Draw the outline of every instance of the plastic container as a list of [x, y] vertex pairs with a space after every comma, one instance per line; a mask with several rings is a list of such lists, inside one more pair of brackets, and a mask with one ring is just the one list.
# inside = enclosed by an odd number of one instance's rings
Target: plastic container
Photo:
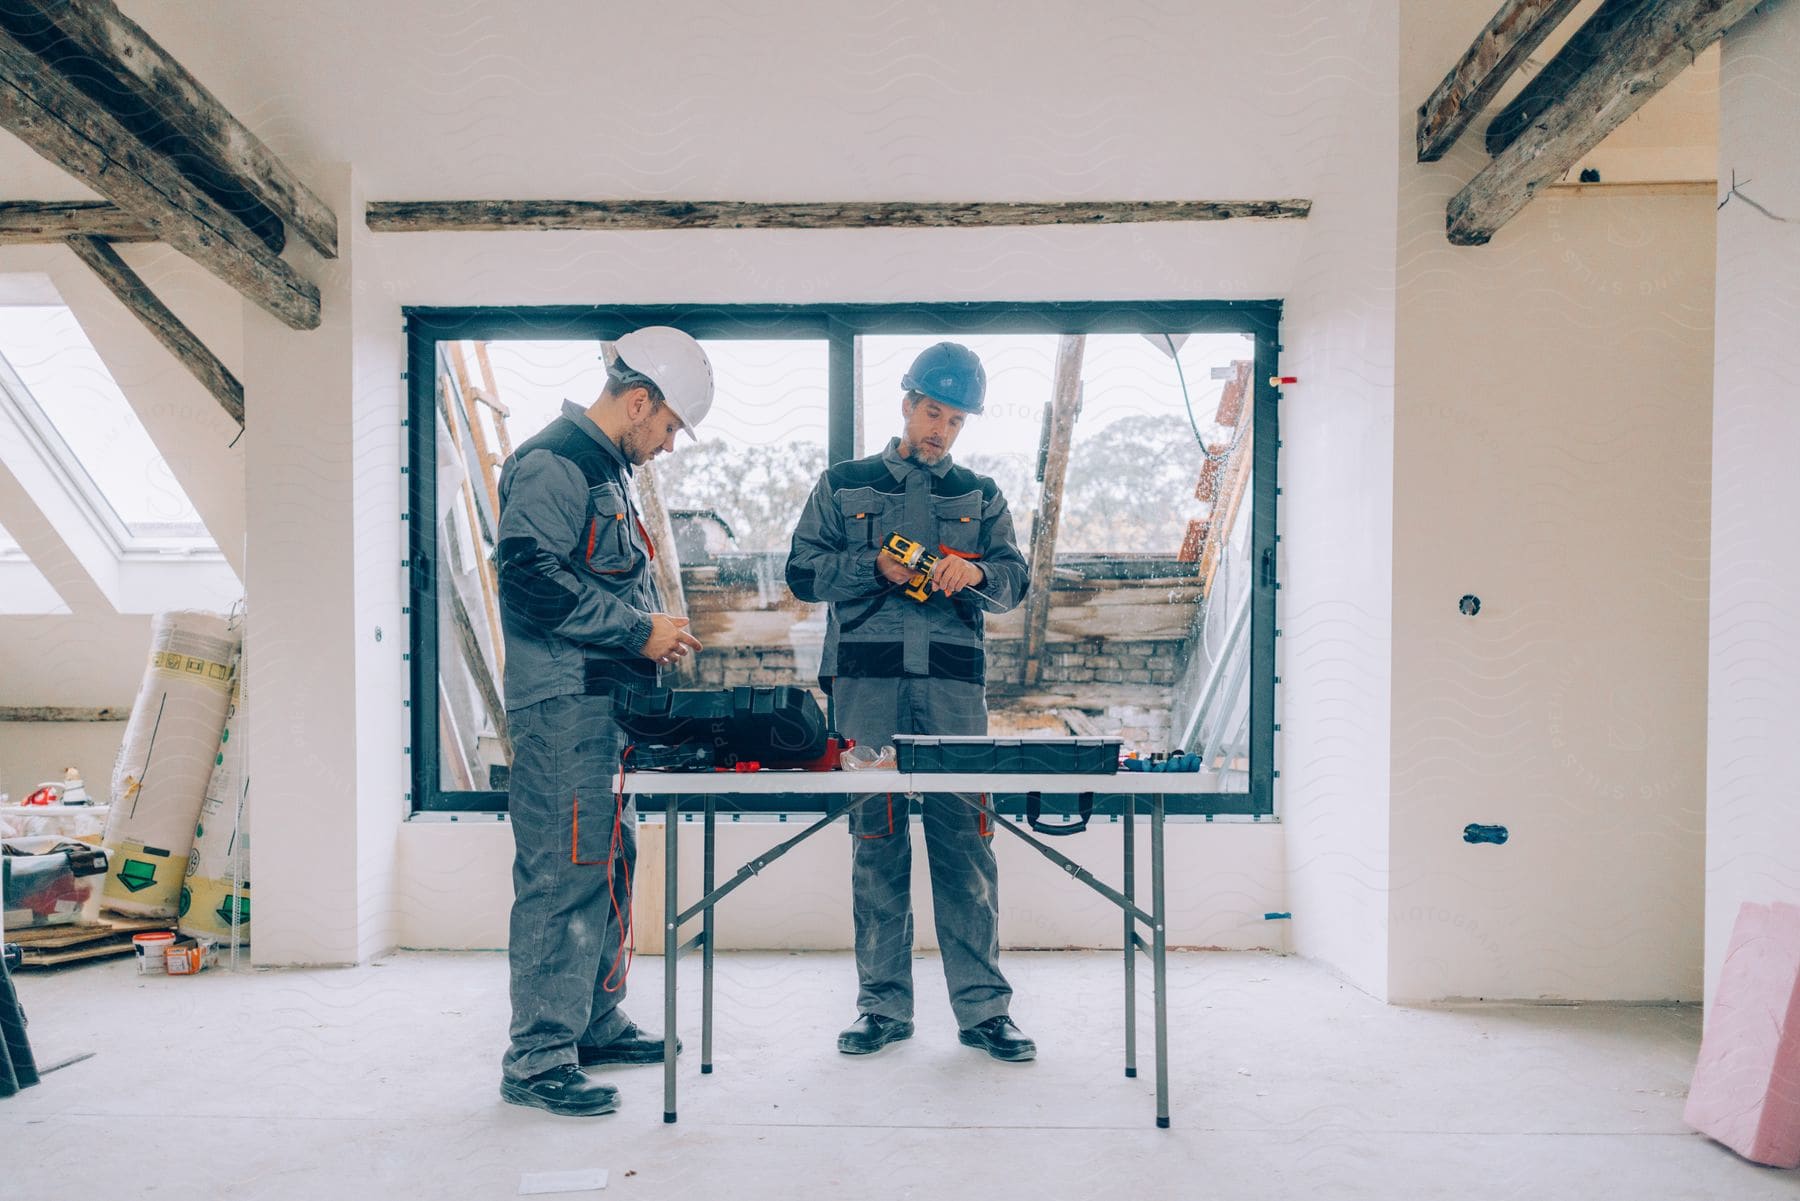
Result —
[[903, 772], [985, 772], [1007, 774], [1117, 774], [1122, 740], [1087, 737], [1044, 738], [997, 738], [977, 736], [942, 736], [896, 735], [894, 741], [898, 755], [898, 769]]
[[897, 751], [893, 745], [885, 745], [879, 748], [863, 746], [854, 746], [843, 753], [840, 760], [841, 768], [846, 771], [894, 769], [897, 761]]
[[14, 838], [47, 835], [55, 835], [97, 845], [101, 843], [110, 813], [110, 805], [5, 806], [0, 805], [0, 838]]
[[0, 840], [0, 893], [4, 899], [4, 926], [6, 930], [65, 924], [91, 919], [98, 906], [109, 861], [105, 851], [88, 843], [52, 834]]
[[166, 953], [176, 941], [172, 931], [155, 931], [134, 935], [132, 941], [137, 957], [137, 969], [139, 974], [165, 974], [167, 970]]

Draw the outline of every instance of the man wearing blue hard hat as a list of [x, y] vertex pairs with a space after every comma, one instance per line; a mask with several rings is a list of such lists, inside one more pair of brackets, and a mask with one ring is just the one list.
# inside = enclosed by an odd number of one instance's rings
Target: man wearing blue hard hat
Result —
[[[984, 735], [987, 731], [983, 637], [985, 614], [1012, 610], [1024, 600], [1030, 571], [1017, 546], [1007, 501], [993, 480], [952, 462], [950, 452], [967, 420], [982, 412], [987, 381], [978, 355], [960, 344], [943, 341], [921, 352], [901, 381], [903, 430], [880, 454], [830, 466], [814, 489], [793, 535], [785, 576], [797, 598], [830, 605], [820, 681], [833, 696], [840, 731], [863, 746], [882, 747], [897, 734]], [[998, 881], [990, 827], [979, 811], [953, 795], [931, 795], [924, 800], [923, 817], [937, 935], [961, 1041], [1007, 1062], [1032, 1059], [1036, 1047], [1009, 1019], [1012, 990], [998, 967]], [[837, 1039], [840, 1052], [865, 1055], [913, 1035], [911, 852], [907, 801], [876, 794], [850, 811], [859, 1018]], [[895, 533], [936, 557], [922, 601], [906, 589], [916, 570], [881, 549]]]

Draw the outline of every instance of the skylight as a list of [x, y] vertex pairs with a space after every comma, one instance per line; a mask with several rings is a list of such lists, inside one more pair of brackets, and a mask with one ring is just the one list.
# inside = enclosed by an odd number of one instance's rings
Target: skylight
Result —
[[212, 543], [195, 509], [71, 311], [62, 304], [0, 305], [0, 383], [40, 432], [47, 425], [61, 445], [57, 457], [83, 490], [101, 500], [130, 540], [177, 541], [208, 546]]

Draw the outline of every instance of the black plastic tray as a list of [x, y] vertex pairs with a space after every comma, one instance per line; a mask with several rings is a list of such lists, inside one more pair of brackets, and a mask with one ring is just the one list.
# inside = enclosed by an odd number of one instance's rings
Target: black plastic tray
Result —
[[1012, 774], [1060, 773], [1079, 774], [1117, 774], [1122, 740], [1092, 737], [1028, 738], [898, 735], [893, 738], [898, 757], [898, 770], [905, 772], [986, 772]]
[[806, 763], [824, 754], [827, 749], [826, 717], [812, 694], [807, 689], [791, 686], [744, 686], [713, 690], [630, 692], [615, 709], [616, 720], [641, 746], [710, 746], [718, 766], [754, 760], [767, 765]]

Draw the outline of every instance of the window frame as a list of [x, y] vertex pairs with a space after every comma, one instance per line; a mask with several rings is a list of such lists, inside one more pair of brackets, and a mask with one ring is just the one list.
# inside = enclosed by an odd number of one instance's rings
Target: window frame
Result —
[[[700, 338], [823, 340], [828, 343], [827, 458], [832, 464], [852, 457], [854, 430], [853, 338], [863, 335], [1238, 333], [1252, 338], [1251, 632], [1249, 678], [1249, 790], [1168, 796], [1167, 812], [1173, 815], [1270, 817], [1274, 816], [1275, 746], [1276, 638], [1276, 519], [1279, 436], [1277, 371], [1281, 301], [1203, 301], [1004, 302], [801, 305], [750, 304], [403, 307], [407, 345], [406, 496], [409, 649], [410, 801], [412, 814], [503, 815], [508, 805], [505, 791], [449, 791], [439, 785], [437, 572], [436, 567], [436, 367], [439, 342], [467, 340], [613, 340], [644, 325], [671, 325]], [[821, 813], [828, 797], [793, 795], [733, 798], [736, 812]], [[1121, 798], [1094, 797], [1097, 814], [1123, 813]], [[691, 796], [682, 805], [699, 810], [702, 799]]]
[[0, 402], [18, 425], [24, 441], [24, 450], [35, 455], [56, 473], [78, 519], [84, 523], [100, 540], [113, 559], [121, 563], [164, 561], [173, 558], [224, 562], [224, 555], [209, 531], [203, 536], [135, 534], [100, 488], [98, 483], [57, 427], [34, 393], [4, 356], [0, 354]]

